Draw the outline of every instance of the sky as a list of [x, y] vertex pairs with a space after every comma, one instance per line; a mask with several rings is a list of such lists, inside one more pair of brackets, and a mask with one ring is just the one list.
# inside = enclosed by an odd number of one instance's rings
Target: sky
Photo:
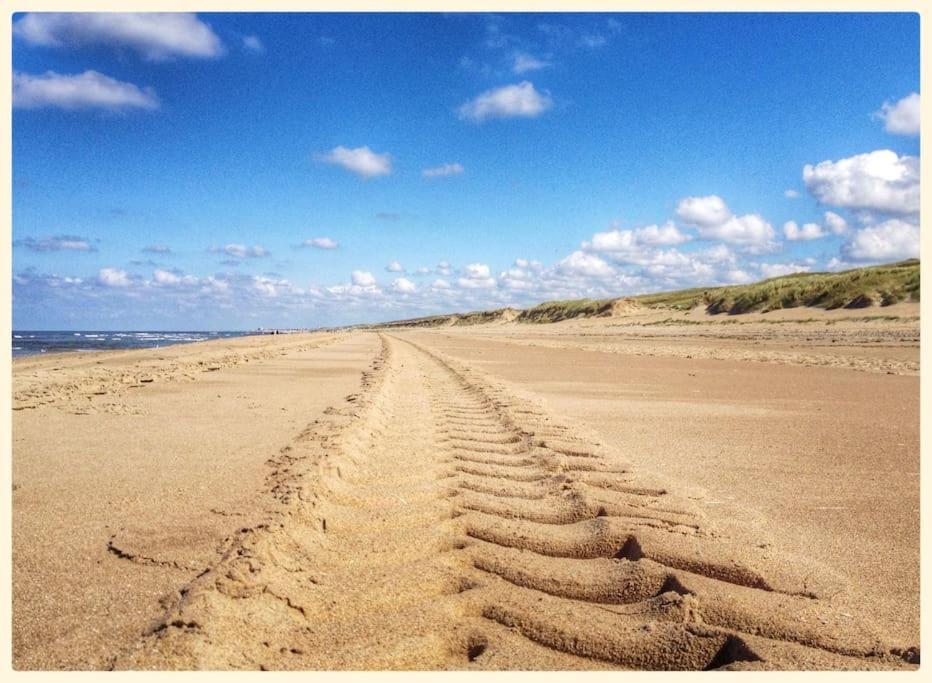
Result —
[[13, 15], [13, 323], [15, 329], [174, 329], [223, 330], [331, 326], [573, 298], [619, 296], [687, 287], [749, 282], [798, 271], [837, 270], [919, 256], [919, 19], [917, 14], [32, 14]]

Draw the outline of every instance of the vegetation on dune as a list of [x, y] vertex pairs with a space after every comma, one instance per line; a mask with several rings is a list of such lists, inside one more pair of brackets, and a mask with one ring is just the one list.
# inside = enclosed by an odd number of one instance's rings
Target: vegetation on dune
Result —
[[577, 299], [577, 300], [545, 302], [522, 312], [516, 318], [516, 322], [545, 323], [550, 323], [577, 317], [603, 317], [611, 314], [615, 299]]
[[896, 263], [837, 272], [799, 273], [769, 279], [752, 284], [690, 289], [620, 298], [567, 300], [546, 302], [522, 311], [510, 308], [435, 316], [384, 323], [376, 327], [429, 327], [469, 325], [498, 322], [551, 323], [574, 318], [607, 317], [638, 309], [664, 309], [684, 311], [703, 306], [708, 313], [733, 315], [752, 312], [764, 313], [784, 308], [809, 307], [828, 309], [847, 308], [856, 309], [875, 305], [886, 306], [905, 301], [919, 302], [920, 296], [920, 261], [914, 259]]
[[479, 311], [444, 315], [428, 316], [420, 318], [387, 322], [374, 325], [362, 326], [365, 327], [432, 327], [470, 325], [499, 322], [508, 322], [512, 320], [519, 314], [518, 310], [511, 308], [503, 308], [487, 311]]
[[703, 304], [709, 313], [740, 314], [750, 312], [763, 312], [803, 306], [828, 309], [847, 308], [862, 308], [876, 304], [885, 306], [904, 301], [920, 301], [920, 269], [918, 259], [893, 264], [861, 268], [838, 272], [800, 273], [773, 278], [756, 283], [699, 290], [691, 290], [635, 298], [649, 307], [690, 308]]

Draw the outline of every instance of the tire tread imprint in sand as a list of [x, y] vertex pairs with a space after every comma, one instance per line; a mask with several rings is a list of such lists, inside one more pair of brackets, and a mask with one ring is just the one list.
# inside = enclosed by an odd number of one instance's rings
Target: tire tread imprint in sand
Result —
[[442, 669], [501, 668], [585, 669], [826, 668], [896, 668], [906, 659], [865, 627], [847, 622], [823, 597], [809, 593], [805, 580], [773, 570], [773, 562], [717, 533], [695, 505], [642, 476], [591, 437], [558, 420], [533, 398], [410, 340], [382, 334], [380, 352], [355, 395], [308, 428], [274, 462], [267, 492], [278, 506], [267, 522], [231, 537], [223, 558], [180, 592], [177, 603], [132, 650], [114, 659], [115, 668]]

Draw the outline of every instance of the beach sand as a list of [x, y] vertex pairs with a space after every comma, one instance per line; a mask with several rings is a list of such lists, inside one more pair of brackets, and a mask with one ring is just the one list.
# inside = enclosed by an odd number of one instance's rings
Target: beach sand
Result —
[[913, 668], [918, 660], [919, 450], [918, 305], [885, 309], [716, 317], [654, 312], [548, 325], [492, 325], [236, 339], [151, 350], [14, 361], [14, 666], [19, 669], [100, 668], [131, 669], [872, 669]]

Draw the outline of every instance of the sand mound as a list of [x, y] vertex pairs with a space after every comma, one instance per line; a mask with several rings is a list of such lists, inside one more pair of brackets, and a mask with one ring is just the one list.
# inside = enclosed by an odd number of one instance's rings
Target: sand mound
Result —
[[658, 482], [643, 477], [597, 441], [551, 415], [542, 406], [508, 386], [426, 348], [386, 335], [378, 358], [364, 377], [362, 389], [305, 431], [271, 461], [266, 494], [271, 511], [267, 522], [243, 529], [229, 540], [223, 558], [178, 593], [175, 603], [153, 629], [114, 661], [115, 668], [386, 669], [711, 669], [864, 669], [904, 667], [917, 656], [835, 608], [832, 596], [842, 588], [837, 579], [811, 563], [752, 544]]
[[622, 298], [613, 300], [610, 311], [610, 315], [613, 317], [626, 315], [632, 313], [640, 312], [644, 309], [636, 300], [629, 298]]

